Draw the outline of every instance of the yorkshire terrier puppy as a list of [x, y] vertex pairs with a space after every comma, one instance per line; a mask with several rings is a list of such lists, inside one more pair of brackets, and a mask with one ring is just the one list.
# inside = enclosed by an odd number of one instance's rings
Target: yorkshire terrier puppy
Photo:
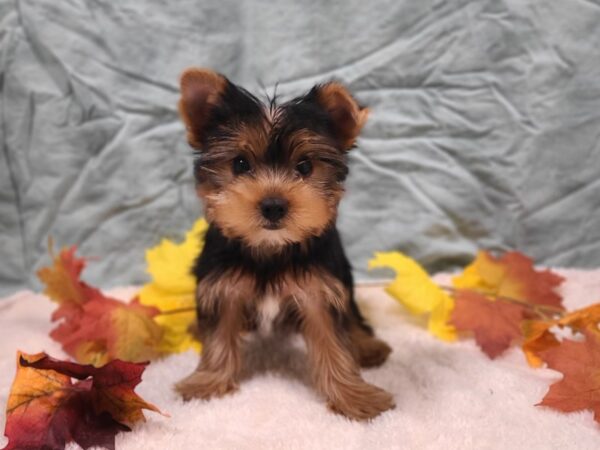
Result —
[[305, 95], [278, 106], [274, 100], [265, 105], [247, 91], [233, 84], [225, 77], [209, 70], [192, 68], [182, 74], [179, 110], [187, 129], [188, 140], [196, 155], [194, 168], [198, 194], [204, 202], [206, 217], [210, 224], [203, 249], [194, 267], [197, 283], [197, 314], [203, 353], [197, 370], [175, 386], [184, 399], [219, 397], [237, 389], [243, 363], [242, 338], [251, 332], [301, 333], [306, 343], [311, 374], [317, 389], [326, 399], [332, 410], [353, 419], [369, 419], [395, 406], [392, 395], [360, 378], [360, 368], [381, 365], [392, 349], [377, 337], [361, 315], [354, 299], [352, 274], [335, 225], [338, 205], [344, 191], [343, 184], [348, 172], [347, 155], [367, 118], [368, 110], [360, 107], [344, 87], [335, 82], [316, 86]]

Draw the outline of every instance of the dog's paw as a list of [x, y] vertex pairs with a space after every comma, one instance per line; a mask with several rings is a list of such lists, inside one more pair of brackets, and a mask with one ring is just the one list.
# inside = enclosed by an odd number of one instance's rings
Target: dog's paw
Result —
[[375, 417], [380, 414], [395, 407], [395, 403], [391, 394], [380, 388], [362, 381], [361, 383], [339, 386], [336, 390], [336, 396], [329, 399], [328, 404], [329, 408], [333, 411], [354, 420], [368, 420]]
[[233, 380], [215, 372], [201, 371], [196, 371], [176, 384], [175, 389], [182, 397], [186, 401], [196, 398], [206, 400], [215, 397], [221, 397], [238, 389], [238, 384]]
[[370, 337], [363, 339], [357, 343], [357, 351], [358, 355], [357, 359], [360, 366], [365, 368], [370, 367], [376, 367], [382, 365], [387, 359], [392, 350], [390, 346], [386, 342], [374, 337]]

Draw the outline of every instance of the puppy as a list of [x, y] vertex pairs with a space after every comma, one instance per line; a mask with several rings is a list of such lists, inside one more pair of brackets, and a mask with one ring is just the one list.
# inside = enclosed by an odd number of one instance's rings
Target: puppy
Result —
[[338, 205], [344, 191], [343, 184], [348, 172], [347, 155], [367, 118], [368, 110], [361, 108], [343, 86], [335, 82], [315, 86], [307, 94], [280, 105], [273, 101], [265, 105], [244, 89], [233, 84], [225, 77], [209, 70], [192, 68], [182, 74], [179, 110], [187, 129], [187, 138], [196, 155], [194, 168], [198, 195], [203, 201], [210, 226], [206, 234], [204, 247], [196, 262], [198, 327], [203, 344], [203, 353], [197, 370], [175, 386], [184, 399], [220, 396], [236, 390], [244, 362], [241, 350], [242, 336], [255, 331], [302, 334], [306, 344], [311, 373], [318, 392], [324, 396], [332, 410], [353, 419], [366, 420], [394, 407], [392, 395], [364, 381], [358, 368], [382, 365], [392, 349], [377, 337], [360, 313], [354, 299], [352, 274], [335, 225]]

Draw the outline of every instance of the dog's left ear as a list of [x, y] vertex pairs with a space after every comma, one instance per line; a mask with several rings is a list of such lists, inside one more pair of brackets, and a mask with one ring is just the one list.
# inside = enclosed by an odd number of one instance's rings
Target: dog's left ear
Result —
[[350, 149], [353, 145], [363, 126], [366, 122], [369, 112], [368, 108], [361, 108], [356, 101], [344, 86], [336, 82], [331, 82], [326, 84], [316, 87], [316, 97], [319, 104], [328, 114], [331, 119], [334, 129], [335, 136], [344, 150]]

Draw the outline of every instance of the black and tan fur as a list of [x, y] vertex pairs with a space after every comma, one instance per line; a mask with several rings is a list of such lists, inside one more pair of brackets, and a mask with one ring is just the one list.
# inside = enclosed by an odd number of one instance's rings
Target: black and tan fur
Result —
[[351, 269], [335, 226], [337, 211], [347, 173], [346, 157], [367, 117], [368, 111], [360, 107], [342, 85], [333, 82], [315, 87], [305, 95], [283, 104], [265, 104], [221, 75], [205, 69], [188, 69], [181, 78], [182, 96], [179, 109], [188, 131], [188, 140], [196, 154], [195, 171], [198, 194], [203, 200], [210, 227], [205, 237], [205, 246], [196, 263], [198, 325], [204, 348], [198, 369], [175, 386], [185, 399], [221, 396], [236, 389], [244, 362], [241, 350], [241, 335], [261, 329], [268, 318], [270, 330], [302, 333], [307, 346], [311, 372], [317, 389], [326, 398], [331, 409], [354, 419], [368, 419], [394, 406], [391, 395], [361, 379], [359, 368], [383, 364], [390, 351], [389, 346], [377, 338], [360, 313], [354, 299]]

